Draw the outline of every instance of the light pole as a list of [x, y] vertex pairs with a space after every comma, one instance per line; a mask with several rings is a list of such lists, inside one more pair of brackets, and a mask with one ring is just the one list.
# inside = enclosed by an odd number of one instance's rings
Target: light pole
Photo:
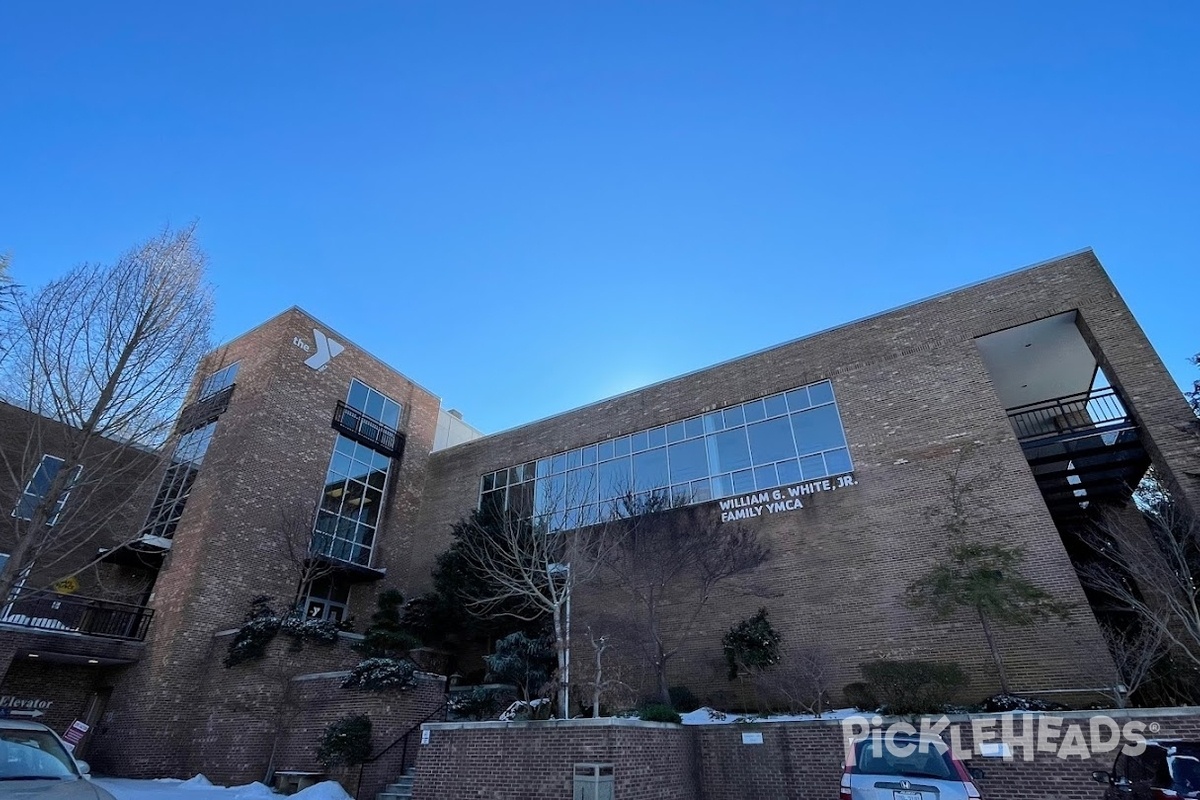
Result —
[[563, 641], [563, 661], [560, 679], [560, 692], [562, 699], [562, 707], [564, 718], [570, 718], [569, 686], [570, 675], [571, 617], [571, 606], [572, 584], [570, 572], [570, 564], [558, 563], [549, 564], [548, 572], [552, 576], [564, 575], [564, 592], [565, 596], [564, 607], [566, 617], [564, 622]]

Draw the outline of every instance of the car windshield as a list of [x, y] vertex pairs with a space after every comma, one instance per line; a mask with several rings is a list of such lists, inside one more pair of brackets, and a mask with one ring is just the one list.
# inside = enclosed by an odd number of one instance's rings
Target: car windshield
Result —
[[1178, 792], [1182, 792], [1190, 796], [1194, 793], [1200, 792], [1200, 760], [1195, 755], [1175, 754], [1168, 758], [1169, 768], [1174, 784], [1173, 789]]
[[856, 774], [888, 775], [946, 780], [959, 780], [945, 746], [925, 740], [908, 740], [897, 737], [892, 746], [882, 739], [861, 741], [856, 748], [855, 763], [851, 771]]
[[0, 727], [0, 781], [34, 780], [41, 779], [74, 779], [78, 776], [73, 760], [53, 734], [45, 730], [6, 729]]

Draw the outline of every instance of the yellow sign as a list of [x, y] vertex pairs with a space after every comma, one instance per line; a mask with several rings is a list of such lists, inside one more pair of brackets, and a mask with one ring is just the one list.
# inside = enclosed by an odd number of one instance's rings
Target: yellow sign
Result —
[[53, 586], [53, 590], [60, 594], [73, 594], [79, 589], [79, 582], [76, 577], [72, 576], [56, 582]]

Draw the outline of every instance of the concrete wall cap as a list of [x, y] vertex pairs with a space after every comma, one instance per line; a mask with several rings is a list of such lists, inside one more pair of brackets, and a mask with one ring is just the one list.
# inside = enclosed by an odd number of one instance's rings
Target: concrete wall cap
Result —
[[564, 720], [560, 719], [528, 721], [502, 721], [423, 723], [421, 729], [430, 731], [463, 730], [528, 729], [563, 728], [629, 728], [686, 731], [685, 726], [662, 722], [652, 722], [631, 718], [596, 718]]

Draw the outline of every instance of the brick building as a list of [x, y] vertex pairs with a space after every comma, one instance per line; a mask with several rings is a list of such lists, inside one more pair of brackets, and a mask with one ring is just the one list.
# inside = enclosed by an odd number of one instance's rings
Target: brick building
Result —
[[[218, 634], [237, 626], [256, 594], [297, 601], [309, 617], [365, 620], [382, 588], [399, 588], [407, 597], [428, 588], [434, 558], [450, 544], [449, 525], [485, 503], [499, 504], [566, 531], [602, 518], [619, 492], [667, 492], [710, 513], [718, 523], [750, 526], [773, 552], [756, 578], [759, 596], [722, 596], [675, 660], [671, 679], [713, 699], [728, 693], [719, 641], [724, 630], [765, 604], [786, 642], [820, 646], [834, 666], [833, 687], [858, 679], [858, 663], [876, 657], [918, 657], [962, 662], [981, 694], [994, 689], [996, 676], [978, 624], [966, 616], [939, 623], [899, 602], [905, 586], [935, 563], [944, 545], [931, 513], [946, 505], [952, 471], [988, 476], [972, 492], [975, 534], [1024, 547], [1026, 577], [1074, 607], [1070, 619], [998, 634], [1010, 681], [1019, 690], [1079, 690], [1112, 686], [1113, 666], [1073, 564], [1080, 527], [1100, 504], [1124, 503], [1150, 463], [1193, 508], [1200, 497], [1192, 413], [1094, 255], [1086, 250], [497, 434], [482, 437], [430, 393], [297, 308], [291, 309], [214, 351], [203, 365], [152, 492], [137, 514], [138, 542], [109, 559], [115, 564], [152, 564], [157, 579], [140, 606], [154, 611], [147, 635], [117, 640], [128, 652], [104, 679], [113, 696], [89, 718], [101, 724], [89, 748], [109, 769], [125, 774], [181, 774], [201, 767], [220, 772], [217, 742], [252, 702], [230, 705]], [[286, 531], [297, 519], [332, 572], [305, 586], [287, 553]], [[25, 681], [33, 645], [6, 655], [9, 685]], [[577, 604], [581, 625], [602, 602], [585, 596]], [[61, 630], [26, 635], [67, 639]]]

